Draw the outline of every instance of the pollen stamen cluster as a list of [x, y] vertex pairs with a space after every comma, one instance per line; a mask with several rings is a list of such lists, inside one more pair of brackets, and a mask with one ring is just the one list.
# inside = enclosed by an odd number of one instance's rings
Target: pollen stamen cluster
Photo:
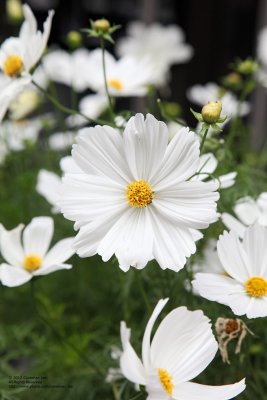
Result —
[[267, 294], [267, 282], [264, 278], [256, 276], [251, 278], [246, 281], [245, 286], [246, 291], [250, 296], [255, 297], [261, 297]]
[[163, 387], [170, 397], [171, 395], [172, 397], [173, 388], [174, 386], [172, 382], [172, 376], [170, 376], [166, 369], [163, 369], [159, 368], [158, 370], [159, 378]]
[[108, 85], [108, 86], [119, 91], [123, 89], [123, 85], [121, 81], [116, 79], [111, 79], [107, 81]]
[[126, 189], [126, 197], [131, 207], [136, 206], [140, 208], [146, 207], [148, 205], [152, 203], [153, 197], [154, 195], [151, 186], [144, 180], [138, 180], [140, 181], [135, 181], [129, 184]]
[[10, 77], [14, 77], [20, 75], [23, 69], [23, 63], [22, 58], [18, 55], [8, 55], [4, 62], [3, 69], [3, 70], [6, 75]]
[[34, 254], [30, 254], [25, 257], [23, 262], [23, 266], [28, 272], [32, 272], [40, 268], [40, 267], [42, 263], [42, 258]]

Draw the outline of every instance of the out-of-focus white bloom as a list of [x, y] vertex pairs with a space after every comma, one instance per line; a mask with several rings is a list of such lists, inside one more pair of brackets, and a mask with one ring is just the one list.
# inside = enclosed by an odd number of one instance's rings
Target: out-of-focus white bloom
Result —
[[64, 84], [71, 87], [78, 92], [82, 92], [88, 88], [87, 82], [85, 78], [88, 72], [88, 66], [90, 63], [90, 52], [86, 49], [77, 49], [71, 54], [63, 50], [56, 50], [52, 51], [43, 57], [42, 64], [45, 72], [49, 80]]
[[239, 200], [234, 207], [234, 212], [237, 218], [227, 213], [222, 213], [221, 218], [226, 227], [230, 230], [234, 230], [239, 236], [239, 237], [243, 238], [245, 231], [246, 226], [252, 225], [256, 222], [261, 225], [267, 227], [267, 192], [264, 192], [255, 200], [250, 197], [245, 197]]
[[154, 84], [159, 85], [166, 83], [169, 70], [171, 65], [186, 62], [192, 57], [193, 51], [191, 46], [185, 43], [185, 37], [181, 28], [175, 25], [163, 26], [158, 23], [147, 25], [140, 21], [138, 22], [132, 22], [127, 29], [127, 37], [120, 39], [117, 44], [117, 51], [120, 56], [131, 56], [138, 60], [141, 60], [148, 57], [154, 68]]
[[45, 50], [50, 32], [54, 11], [49, 11], [48, 17], [44, 24], [44, 28], [43, 33], [37, 30], [37, 22], [30, 8], [27, 4], [23, 4], [23, 12], [25, 19], [21, 27], [18, 37], [11, 37], [4, 41], [0, 49], [0, 67], [6, 76], [7, 80], [0, 94], [0, 120], [2, 120], [10, 104], [17, 96], [30, 82], [32, 78], [30, 71], [37, 63]]
[[29, 281], [35, 276], [41, 276], [62, 269], [69, 269], [73, 266], [63, 263], [75, 253], [72, 249], [73, 238], [67, 238], [60, 241], [49, 250], [48, 250], [54, 231], [54, 223], [52, 218], [48, 217], [35, 217], [24, 230], [21, 244], [21, 233], [24, 225], [20, 225], [11, 231], [3, 230], [0, 237], [0, 246], [2, 255], [6, 262], [0, 265], [0, 280], [3, 285], [11, 287], [19, 286]]
[[225, 232], [221, 235], [217, 244], [218, 256], [225, 270], [229, 276], [224, 276], [216, 274], [210, 274], [200, 273], [196, 275], [196, 279], [193, 283], [193, 287], [196, 288], [203, 297], [229, 306], [236, 315], [242, 315], [246, 314], [248, 318], [262, 317], [267, 316], [267, 267], [266, 263], [267, 253], [267, 229], [257, 224], [256, 224], [245, 229], [244, 240], [241, 242], [235, 231]]
[[211, 329], [209, 320], [200, 310], [190, 311], [185, 307], [178, 307], [168, 314], [163, 320], [156, 331], [151, 342], [151, 334], [155, 321], [169, 299], [162, 299], [157, 304], [147, 324], [142, 343], [142, 361], [137, 355], [130, 342], [131, 330], [126, 326], [125, 322], [121, 322], [121, 337], [123, 352], [120, 361], [122, 373], [130, 381], [140, 385], [144, 385], [148, 394], [147, 400], [204, 400], [231, 400], [245, 389], [245, 379], [234, 384], [219, 386], [209, 386], [191, 382], [196, 377], [208, 366], [215, 356], [218, 346]]
[[88, 118], [83, 117], [82, 115], [73, 115], [69, 116], [66, 120], [67, 125], [71, 127], [77, 127], [82, 126], [88, 124], [88, 120], [87, 118], [91, 119], [96, 119], [104, 112], [108, 105], [107, 95], [97, 94], [91, 94], [83, 97], [79, 104], [79, 108], [80, 112]]
[[225, 271], [219, 259], [216, 247], [217, 243], [214, 239], [210, 239], [206, 244], [206, 245], [203, 252], [203, 257], [201, 261], [192, 265], [192, 271], [194, 275], [199, 272], [212, 273], [222, 275], [226, 275]]
[[75, 142], [76, 133], [71, 131], [66, 131], [68, 132], [58, 132], [53, 134], [49, 137], [48, 142], [50, 149], [54, 151], [61, 151], [71, 147]]
[[205, 228], [217, 219], [216, 202], [219, 196], [216, 190], [219, 184], [212, 182], [191, 181], [187, 180], [199, 169], [199, 142], [194, 133], [184, 127], [168, 145], [168, 131], [166, 125], [149, 114], [146, 118], [140, 113], [128, 120], [123, 136], [114, 129], [107, 126], [82, 129], [76, 139], [77, 144], [73, 146], [72, 156], [83, 172], [79, 174], [67, 174], [63, 182], [64, 189], [61, 201], [62, 211], [65, 217], [76, 222], [75, 227], [80, 229], [75, 241], [75, 247], [80, 257], [87, 257], [99, 253], [104, 261], [109, 260], [113, 254], [117, 255], [121, 269], [126, 271], [132, 266], [139, 269], [144, 268], [149, 260], [155, 258], [163, 269], [167, 268], [177, 271], [181, 269], [190, 255], [196, 251], [195, 241], [202, 236], [197, 230]]
[[5, 120], [0, 126], [0, 141], [4, 143], [9, 150], [14, 151], [20, 151], [24, 149], [27, 143], [34, 144], [38, 137], [40, 131], [43, 125], [43, 122], [41, 118], [34, 118], [34, 119], [15, 121]]
[[[147, 59], [136, 60], [135, 58], [129, 56], [116, 60], [111, 54], [106, 51], [105, 54], [105, 62], [106, 68], [107, 84], [110, 95], [115, 97], [136, 96], [144, 96], [147, 92], [147, 85], [152, 83], [154, 67], [151, 64]], [[93, 90], [100, 93], [105, 93], [105, 87], [102, 63], [102, 56], [100, 48], [95, 50], [90, 53], [90, 62], [87, 67], [87, 73], [86, 78], [88, 86]]]
[[[61, 177], [55, 173], [44, 169], [41, 169], [38, 174], [37, 180], [36, 191], [44, 197], [52, 206], [51, 212], [55, 214], [60, 212], [60, 208], [58, 205], [59, 197], [60, 199], [62, 181]], [[81, 171], [74, 161], [72, 157], [67, 156], [60, 159], [60, 167], [63, 173], [80, 173]]]
[[36, 109], [40, 102], [40, 97], [39, 93], [35, 90], [29, 89], [24, 89], [10, 105], [9, 108], [10, 114], [10, 118], [13, 120], [18, 120], [24, 118], [29, 114]]
[[[211, 101], [215, 101], [220, 99], [222, 103], [222, 114], [226, 115], [230, 118], [236, 116], [239, 110], [239, 104], [237, 99], [235, 95], [227, 91], [222, 93], [220, 87], [215, 83], [208, 83], [205, 85], [195, 85], [187, 90], [187, 95], [188, 99], [192, 102], [201, 106]], [[243, 102], [240, 109], [240, 115], [243, 116], [247, 115], [250, 111], [250, 106], [248, 102]], [[226, 119], [225, 123], [228, 121]]]

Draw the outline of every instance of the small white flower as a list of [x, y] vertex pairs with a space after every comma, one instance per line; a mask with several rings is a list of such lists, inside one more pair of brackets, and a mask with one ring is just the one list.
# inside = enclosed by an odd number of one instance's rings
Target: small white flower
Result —
[[73, 238], [67, 238], [60, 241], [49, 250], [48, 249], [53, 235], [54, 227], [53, 219], [49, 217], [35, 217], [25, 228], [22, 237], [22, 244], [21, 241], [21, 232], [24, 225], [20, 225], [16, 228], [10, 231], [4, 229], [1, 233], [0, 240], [0, 246], [2, 255], [6, 262], [0, 265], [0, 279], [3, 285], [13, 287], [21, 285], [29, 281], [35, 276], [45, 275], [61, 269], [69, 269], [73, 266], [63, 263], [75, 253], [72, 248]]
[[150, 61], [154, 68], [154, 74], [153, 83], [160, 85], [164, 84], [168, 79], [168, 73], [171, 65], [186, 62], [192, 57], [193, 51], [191, 46], [185, 43], [184, 33], [180, 27], [175, 25], [165, 26], [156, 23], [149, 25], [139, 21], [137, 22], [132, 22], [127, 29], [127, 37], [120, 39], [117, 44], [117, 51], [120, 56], [131, 56], [138, 60], [149, 58]]
[[14, 151], [20, 151], [24, 149], [27, 143], [34, 144], [38, 137], [40, 131], [43, 125], [43, 122], [41, 118], [34, 118], [29, 120], [13, 121], [7, 120], [3, 122], [0, 126], [0, 141], [4, 142], [9, 150]]
[[262, 317], [267, 316], [267, 266], [266, 262], [267, 256], [267, 229], [257, 224], [256, 224], [245, 229], [244, 239], [242, 243], [234, 231], [226, 232], [221, 235], [217, 244], [218, 255], [223, 267], [229, 276], [221, 276], [217, 274], [209, 274], [201, 273], [197, 274], [193, 285], [203, 297], [230, 306], [235, 315], [242, 315], [246, 314], [248, 318]]
[[[106, 68], [107, 84], [110, 95], [115, 97], [136, 96], [144, 96], [147, 92], [147, 85], [151, 83], [153, 74], [153, 67], [147, 59], [137, 60], [129, 56], [116, 60], [111, 54], [106, 51], [105, 54], [105, 62]], [[87, 73], [86, 78], [88, 86], [93, 90], [99, 93], [105, 94], [105, 84], [102, 63], [102, 56], [100, 48], [92, 51], [90, 57], [90, 62], [87, 66]]]
[[[211, 101], [215, 101], [220, 99], [222, 103], [222, 114], [226, 115], [230, 118], [236, 116], [238, 112], [240, 112], [240, 115], [243, 116], [247, 115], [250, 111], [250, 106], [248, 102], [243, 102], [239, 111], [239, 105], [238, 100], [235, 95], [227, 91], [222, 94], [219, 86], [215, 83], [208, 83], [205, 85], [195, 85], [187, 90], [187, 96], [189, 100], [198, 105], [202, 106], [206, 104]], [[223, 123], [227, 123], [227, 120]]]
[[87, 257], [99, 253], [104, 261], [109, 260], [114, 253], [117, 257], [122, 270], [127, 271], [130, 267], [143, 268], [149, 260], [155, 258], [163, 269], [167, 268], [177, 271], [181, 269], [190, 255], [196, 251], [195, 241], [202, 235], [195, 230], [205, 228], [217, 219], [216, 202], [219, 196], [215, 191], [219, 185], [214, 182], [204, 182], [187, 180], [199, 169], [199, 142], [195, 134], [184, 127], [168, 145], [168, 131], [166, 125], [149, 114], [146, 118], [140, 113], [128, 120], [123, 136], [114, 129], [107, 126], [82, 129], [76, 139], [77, 144], [73, 146], [72, 156], [82, 171], [80, 174], [67, 174], [63, 180], [62, 211], [65, 217], [76, 222], [75, 227], [80, 229], [75, 241], [75, 247], [80, 257]]
[[245, 388], [245, 379], [234, 384], [219, 386], [211, 386], [190, 382], [202, 372], [212, 361], [218, 349], [218, 345], [212, 333], [209, 320], [200, 310], [190, 311], [185, 307], [177, 307], [165, 317], [157, 329], [151, 343], [151, 334], [155, 321], [169, 299], [165, 299], [158, 302], [147, 324], [142, 343], [142, 362], [138, 357], [130, 342], [130, 329], [126, 326], [125, 322], [121, 322], [121, 337], [123, 352], [120, 360], [120, 364], [123, 375], [130, 381], [140, 385], [144, 385], [148, 394], [147, 400], [215, 400], [229, 400], [241, 393]]
[[221, 218], [225, 226], [229, 229], [233, 230], [242, 238], [244, 234], [246, 226], [252, 225], [256, 222], [261, 225], [267, 227], [267, 192], [262, 192], [259, 197], [255, 200], [250, 197], [245, 197], [239, 200], [234, 207], [234, 212], [237, 218], [228, 213], [222, 213]]

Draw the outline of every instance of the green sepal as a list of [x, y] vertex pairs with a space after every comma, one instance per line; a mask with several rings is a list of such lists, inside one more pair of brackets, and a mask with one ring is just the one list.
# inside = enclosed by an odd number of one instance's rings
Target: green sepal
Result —
[[201, 113], [195, 112], [191, 107], [190, 110], [194, 116], [199, 122], [203, 122], [203, 118]]

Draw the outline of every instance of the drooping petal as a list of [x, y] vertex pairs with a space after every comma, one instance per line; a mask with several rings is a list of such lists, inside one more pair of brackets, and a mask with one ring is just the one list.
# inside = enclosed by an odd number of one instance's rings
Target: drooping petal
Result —
[[149, 182], [149, 180], [163, 159], [167, 147], [168, 137], [167, 126], [162, 122], [155, 119], [151, 114], [147, 114], [146, 120], [142, 114], [137, 114], [129, 120], [126, 126], [123, 138], [125, 155], [132, 174], [135, 180], [139, 180], [143, 179]]
[[57, 264], [61, 264], [63, 263], [71, 257], [75, 252], [74, 248], [73, 247], [74, 237], [69, 237], [71, 238], [66, 238], [62, 240], [61, 240], [52, 247], [45, 256], [43, 262], [43, 267]]
[[24, 252], [21, 243], [21, 232], [24, 226], [21, 224], [13, 230], [8, 231], [3, 228], [1, 229], [0, 242], [0, 247], [3, 258], [10, 264], [14, 266], [21, 267], [23, 262], [24, 256]]
[[49, 247], [52, 237], [54, 230], [54, 222], [52, 218], [48, 217], [37, 217], [33, 218], [29, 225], [26, 227], [23, 233], [23, 243], [25, 255], [34, 254], [40, 257], [44, 257]]
[[187, 382], [180, 384], [174, 388], [174, 392], [172, 397], [176, 400], [230, 400], [245, 390], [246, 386], [245, 383], [245, 379], [240, 380], [242, 381], [233, 384], [218, 386], [212, 386], [199, 384], [191, 382]]
[[244, 283], [249, 277], [253, 276], [253, 267], [254, 266], [250, 265], [249, 259], [243, 248], [242, 244], [241, 244], [237, 234], [233, 231], [228, 232], [224, 231], [223, 235], [220, 235], [219, 240], [217, 244], [217, 249], [219, 258], [225, 270], [228, 274], [239, 282]]
[[32, 276], [32, 275], [22, 268], [10, 265], [5, 263], [0, 265], [0, 280], [4, 286], [13, 287], [19, 286], [31, 280]]
[[142, 358], [144, 367], [147, 372], [152, 366], [151, 363], [150, 345], [151, 337], [151, 333], [155, 322], [160, 313], [168, 301], [169, 299], [167, 298], [165, 299], [161, 299], [157, 304], [147, 324], [144, 334], [142, 344]]
[[123, 348], [123, 352], [120, 358], [120, 367], [122, 372], [124, 376], [132, 382], [137, 384], [146, 385], [146, 373], [141, 361], [131, 345], [130, 340], [130, 329], [128, 329], [124, 321], [121, 321], [121, 339]]

